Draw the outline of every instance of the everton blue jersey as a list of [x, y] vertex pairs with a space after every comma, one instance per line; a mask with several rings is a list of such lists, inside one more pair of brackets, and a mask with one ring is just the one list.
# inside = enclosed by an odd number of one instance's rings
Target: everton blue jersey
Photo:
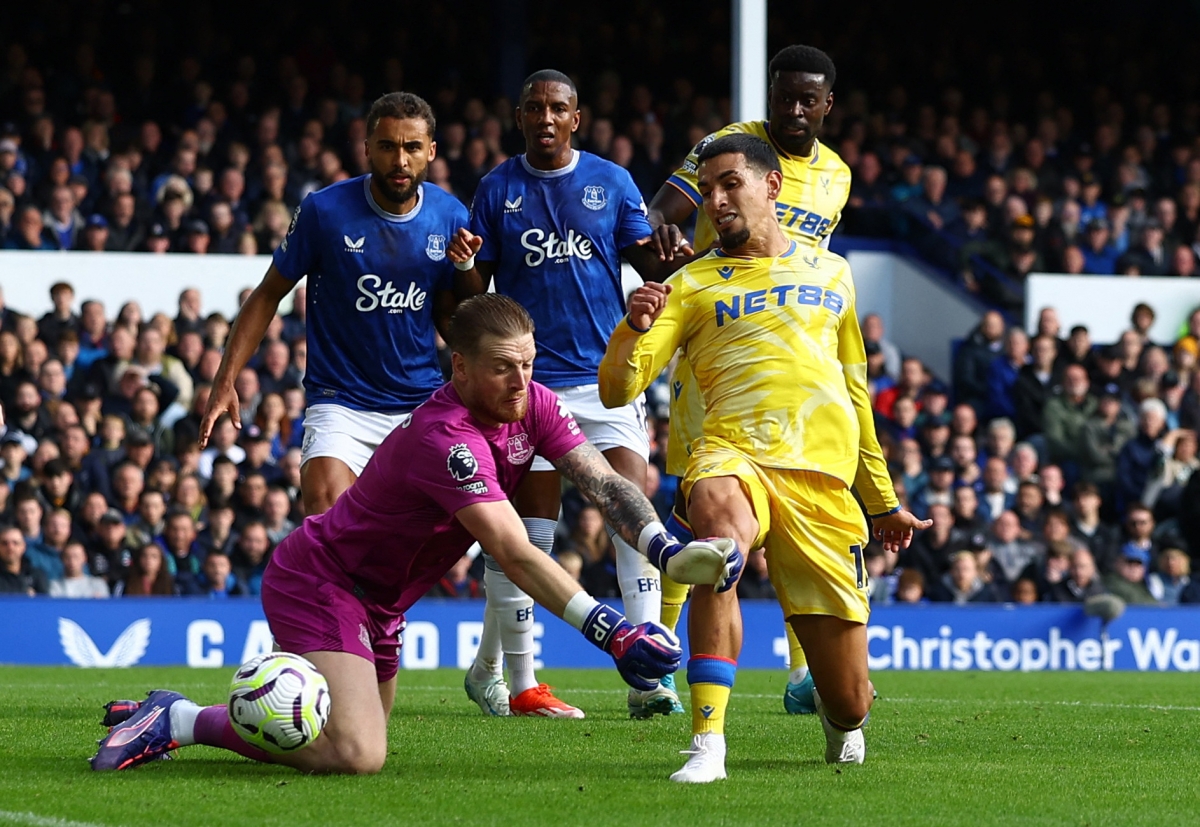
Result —
[[477, 259], [496, 262], [495, 289], [523, 304], [535, 321], [537, 351], [533, 379], [552, 388], [597, 383], [598, 368], [611, 333], [626, 311], [621, 279], [621, 250], [651, 234], [643, 200], [626, 169], [586, 152], [575, 152], [567, 168], [549, 172], [532, 169], [523, 154], [500, 165], [481, 181], [472, 204], [471, 231], [484, 239]]
[[284, 277], [295, 282], [307, 274], [308, 360], [305, 381], [309, 404], [327, 401], [364, 411], [407, 412], [422, 403], [444, 382], [437, 360], [433, 311], [435, 291], [452, 289], [454, 268], [446, 252], [450, 240], [469, 220], [462, 203], [436, 186], [422, 184], [415, 209], [400, 217], [380, 209], [370, 194], [370, 175], [342, 181], [307, 196], [296, 212], [287, 236], [274, 254], [274, 264]]

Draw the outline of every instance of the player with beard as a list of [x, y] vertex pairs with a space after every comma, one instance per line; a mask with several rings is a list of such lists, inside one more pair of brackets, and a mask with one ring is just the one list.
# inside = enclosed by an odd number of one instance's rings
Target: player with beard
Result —
[[[726, 135], [749, 134], [765, 140], [777, 154], [783, 178], [775, 212], [785, 236], [803, 247], [826, 247], [848, 198], [852, 172], [836, 153], [817, 139], [832, 106], [836, 69], [828, 55], [813, 46], [795, 45], [782, 49], [769, 63], [769, 120], [733, 123], [704, 138], [652, 199], [648, 217], [654, 229], [653, 248], [676, 268], [694, 257], [693, 249], [704, 254], [716, 241], [716, 232], [702, 209], [697, 216], [694, 244], [689, 245], [678, 228], [702, 205], [697, 177], [698, 155], [711, 142]], [[672, 379], [666, 472], [679, 477], [686, 471], [691, 443], [699, 437], [704, 408], [687, 358], [678, 359]], [[806, 657], [790, 626], [788, 630], [790, 675], [783, 697], [785, 709], [792, 714], [810, 714], [816, 711]], [[664, 579], [662, 622], [673, 630], [687, 596], [687, 588]], [[678, 536], [690, 536], [683, 496], [679, 490], [669, 525]]]
[[[535, 351], [532, 319], [514, 300], [491, 293], [464, 301], [454, 316], [447, 336], [452, 352], [452, 378], [383, 441], [362, 474], [325, 514], [310, 517], [275, 550], [262, 581], [263, 608], [279, 648], [308, 658], [328, 680], [331, 712], [327, 725], [311, 745], [288, 755], [271, 756], [241, 740], [232, 727], [225, 705], [201, 707], [177, 693], [158, 689], [143, 702], [110, 702], [106, 722], [113, 728], [91, 761], [93, 770], [124, 770], [161, 758], [172, 749], [199, 743], [310, 772], [367, 774], [380, 771], [387, 755], [387, 721], [394, 702], [404, 612], [444, 576], [477, 538], [520, 586], [613, 657], [620, 674], [631, 686], [648, 691], [679, 665], [680, 643], [657, 623], [631, 624], [620, 613], [590, 597], [556, 562], [532, 545], [510, 500], [530, 464], [511, 462], [514, 446], [528, 447], [551, 460], [631, 543], [658, 565], [723, 590], [733, 586], [742, 558], [729, 539], [681, 545], [668, 536], [643, 492], [614, 472], [549, 390], [531, 381]], [[689, 568], [688, 560], [714, 562], [717, 567]]]
[[379, 444], [443, 383], [435, 342], [435, 326], [442, 331], [458, 299], [480, 292], [479, 277], [472, 267], [464, 271], [448, 248], [457, 233], [465, 231], [469, 218], [463, 205], [438, 187], [425, 185], [428, 166], [436, 154], [434, 114], [427, 103], [416, 95], [397, 91], [378, 98], [368, 111], [365, 150], [370, 172], [314, 192], [302, 201], [267, 273], [241, 309], [233, 326], [200, 428], [200, 443], [205, 445], [218, 418], [228, 412], [237, 427], [241, 426], [234, 380], [258, 347], [283, 297], [307, 275], [308, 361], [304, 383], [308, 401], [302, 450], [301, 485], [305, 514], [322, 514], [356, 480]]
[[[643, 401], [638, 400], [618, 410], [605, 410], [597, 396], [596, 375], [610, 332], [626, 311], [620, 261], [626, 258], [644, 279], [660, 280], [667, 275], [663, 262], [648, 244], [650, 234], [643, 199], [626, 170], [600, 157], [573, 149], [571, 142], [580, 120], [577, 90], [569, 77], [551, 69], [532, 74], [523, 82], [516, 118], [525, 139], [525, 153], [500, 165], [481, 181], [472, 205], [470, 245], [461, 240], [460, 256], [477, 252], [479, 272], [485, 283], [493, 278], [496, 291], [515, 299], [530, 312], [537, 326], [536, 380], [554, 390], [588, 437], [622, 476], [644, 489], [649, 446]], [[488, 714], [581, 718], [583, 712], [556, 699], [534, 676], [533, 601], [506, 578], [498, 566], [486, 559], [487, 605], [478, 656], [465, 679], [466, 693]], [[552, 550], [560, 507], [561, 484], [557, 471], [543, 458], [521, 453], [533, 466], [515, 500], [532, 542], [548, 553]], [[658, 621], [662, 607], [659, 574], [616, 533], [616, 571], [626, 611], [633, 622]], [[629, 691], [628, 708], [631, 716], [641, 718], [683, 710], [669, 680], [650, 692]], [[509, 667], [510, 683], [503, 681], [501, 652]]]

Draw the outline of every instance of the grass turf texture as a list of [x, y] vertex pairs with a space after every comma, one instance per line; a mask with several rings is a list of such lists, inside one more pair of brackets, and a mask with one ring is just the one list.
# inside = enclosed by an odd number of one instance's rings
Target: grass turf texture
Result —
[[782, 712], [783, 672], [741, 671], [728, 713], [729, 780], [704, 786], [673, 785], [666, 777], [683, 763], [690, 730], [688, 715], [635, 722], [627, 718], [624, 689], [614, 674], [602, 671], [543, 670], [560, 697], [587, 710], [587, 720], [487, 719], [464, 697], [461, 671], [400, 672], [397, 702], [389, 725], [389, 761], [378, 777], [309, 777], [203, 746], [183, 749], [176, 760], [113, 774], [88, 770], [104, 702], [118, 697], [141, 698], [149, 687], [172, 687], [203, 703], [223, 702], [231, 670], [156, 669], [96, 670], [9, 667], [0, 669], [0, 823], [141, 825], [146, 824], [617, 824], [621, 825], [796, 824], [1192, 824], [1200, 815], [1200, 704], [1196, 676], [1184, 674], [982, 673], [877, 673], [879, 695], [867, 731], [867, 765], [837, 768], [824, 765], [822, 728], [813, 716], [789, 717]]

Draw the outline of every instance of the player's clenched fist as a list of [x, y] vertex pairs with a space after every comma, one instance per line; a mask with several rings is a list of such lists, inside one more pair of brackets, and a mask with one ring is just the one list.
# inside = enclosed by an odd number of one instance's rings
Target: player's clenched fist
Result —
[[460, 228], [450, 242], [447, 248], [447, 253], [451, 261], [457, 264], [464, 264], [471, 260], [481, 247], [483, 242], [483, 238], [473, 234], [465, 228]]
[[630, 324], [636, 329], [643, 331], [648, 330], [653, 323], [661, 314], [666, 306], [667, 298], [672, 290], [671, 285], [651, 282], [647, 282], [636, 289], [630, 297], [628, 305], [628, 316]]
[[623, 679], [632, 687], [644, 691], [655, 689], [661, 678], [678, 670], [682, 655], [682, 649], [676, 636], [664, 626], [654, 622], [647, 622], [634, 627], [618, 612], [605, 604], [598, 604], [589, 612], [581, 630], [588, 640], [612, 656]]

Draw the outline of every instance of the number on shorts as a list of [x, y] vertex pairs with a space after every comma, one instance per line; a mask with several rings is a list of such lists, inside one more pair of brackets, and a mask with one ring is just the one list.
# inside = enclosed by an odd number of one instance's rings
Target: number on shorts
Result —
[[850, 546], [850, 552], [854, 560], [856, 576], [856, 587], [862, 590], [865, 586], [866, 578], [866, 573], [864, 564], [862, 547], [857, 544]]

